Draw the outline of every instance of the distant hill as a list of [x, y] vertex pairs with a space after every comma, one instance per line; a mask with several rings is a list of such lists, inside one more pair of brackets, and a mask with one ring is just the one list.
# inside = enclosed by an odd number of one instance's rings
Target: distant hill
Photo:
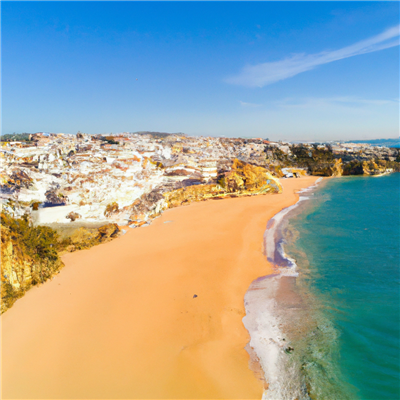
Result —
[[345, 143], [366, 143], [371, 144], [377, 146], [393, 147], [400, 148], [400, 138], [395, 138], [391, 139], [384, 139], [364, 140], [354, 140], [348, 141]]
[[163, 138], [172, 135], [186, 136], [185, 134], [180, 132], [178, 133], [168, 133], [162, 132], [144, 131], [137, 131], [139, 132], [134, 132], [134, 134], [145, 135], [150, 135], [154, 138]]
[[1, 139], [0, 140], [3, 142], [22, 141], [29, 141], [29, 138], [30, 134], [28, 133], [18, 133], [20, 134], [15, 133], [13, 134], [7, 134], [1, 135]]

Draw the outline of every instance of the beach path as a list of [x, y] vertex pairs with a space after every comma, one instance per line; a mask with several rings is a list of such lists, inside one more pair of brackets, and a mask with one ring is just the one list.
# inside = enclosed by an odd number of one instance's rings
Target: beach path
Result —
[[268, 220], [281, 209], [295, 203], [297, 190], [312, 185], [318, 177], [283, 180], [284, 194], [268, 195], [207, 201], [169, 210], [147, 227], [132, 230], [114, 241], [85, 250], [64, 255], [65, 268], [52, 280], [32, 289], [2, 316], [2, 398], [81, 399], [100, 398], [115, 399], [261, 399], [264, 385], [249, 368], [249, 357], [245, 349], [249, 336], [241, 321], [244, 315], [244, 296], [253, 279], [273, 272], [263, 255], [263, 235]]

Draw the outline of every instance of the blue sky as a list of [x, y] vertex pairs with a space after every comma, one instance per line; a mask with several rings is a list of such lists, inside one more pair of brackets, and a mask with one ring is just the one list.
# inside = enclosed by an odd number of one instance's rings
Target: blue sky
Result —
[[147, 130], [169, 132], [183, 132], [193, 135], [266, 137], [279, 140], [321, 140], [383, 138], [399, 136], [399, 2], [76, 2], [2, 2], [2, 133], [43, 131], [74, 133], [78, 132], [97, 133]]

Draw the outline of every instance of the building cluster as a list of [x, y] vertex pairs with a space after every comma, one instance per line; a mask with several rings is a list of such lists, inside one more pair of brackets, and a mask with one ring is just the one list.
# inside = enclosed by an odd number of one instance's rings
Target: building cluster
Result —
[[150, 134], [124, 134], [108, 136], [80, 134], [74, 135], [37, 133], [30, 136], [27, 142], [3, 142], [0, 150], [2, 166], [1, 187], [1, 200], [4, 207], [12, 204], [14, 212], [18, 214], [30, 213], [35, 222], [42, 224], [57, 222], [63, 223], [70, 222], [72, 216], [77, 215], [82, 219], [90, 221], [99, 221], [106, 220], [107, 208], [112, 204], [117, 204], [119, 209], [129, 206], [143, 195], [157, 188], [168, 191], [183, 187], [206, 183], [216, 182], [219, 174], [229, 171], [233, 159], [237, 159], [261, 166], [265, 165], [265, 144], [263, 140], [250, 140], [208, 137], [190, 137], [183, 135], [167, 135], [163, 137], [155, 137]]

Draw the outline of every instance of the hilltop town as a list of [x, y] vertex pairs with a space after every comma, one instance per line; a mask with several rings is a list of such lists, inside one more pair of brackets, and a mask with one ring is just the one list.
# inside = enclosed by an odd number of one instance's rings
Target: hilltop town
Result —
[[[192, 137], [181, 134], [170, 134], [139, 132], [105, 136], [79, 133], [75, 135], [38, 133], [27, 136], [27, 140], [2, 142], [1, 153], [3, 169], [1, 185], [1, 201], [3, 206], [18, 216], [28, 213], [36, 224], [67, 223], [77, 220], [116, 222], [120, 225], [138, 226], [147, 222], [149, 216], [158, 214], [167, 207], [168, 193], [195, 187], [197, 191], [205, 185], [214, 185], [213, 192], [223, 189], [222, 180], [231, 173], [234, 160], [267, 170], [278, 187], [278, 178], [305, 175], [335, 176], [355, 174], [380, 174], [397, 170], [399, 165], [399, 150], [360, 143], [312, 144], [292, 144], [259, 139], [222, 138], [214, 137]], [[245, 190], [245, 181], [229, 193]], [[221, 193], [207, 193], [208, 197]]]

